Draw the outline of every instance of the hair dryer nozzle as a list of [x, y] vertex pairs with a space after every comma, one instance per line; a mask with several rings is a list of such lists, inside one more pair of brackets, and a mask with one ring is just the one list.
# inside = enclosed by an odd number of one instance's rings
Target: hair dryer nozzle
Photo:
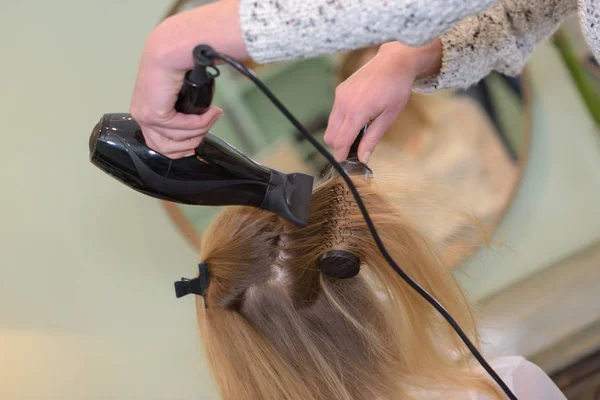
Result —
[[270, 182], [261, 208], [274, 212], [283, 218], [293, 223], [298, 226], [306, 227], [308, 223], [314, 178], [312, 176], [300, 173], [285, 174], [275, 170], [272, 170]]

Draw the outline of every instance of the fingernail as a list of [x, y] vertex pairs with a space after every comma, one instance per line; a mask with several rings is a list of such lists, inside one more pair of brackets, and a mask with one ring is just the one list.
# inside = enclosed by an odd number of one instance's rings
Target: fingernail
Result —
[[371, 152], [367, 151], [363, 153], [363, 163], [366, 164], [367, 164], [371, 155]]

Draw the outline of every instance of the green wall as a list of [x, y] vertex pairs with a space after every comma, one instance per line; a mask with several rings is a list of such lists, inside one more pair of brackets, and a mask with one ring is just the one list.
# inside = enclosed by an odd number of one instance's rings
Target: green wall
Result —
[[175, 299], [172, 281], [195, 274], [197, 257], [176, 230], [157, 201], [135, 193], [93, 167], [88, 160], [88, 139], [92, 128], [104, 112], [127, 112], [140, 52], [146, 36], [165, 11], [169, 2], [152, 0], [96, 1], [61, 0], [44, 2], [0, 2], [0, 115], [2, 123], [0, 222], [0, 399], [13, 400], [146, 399], [150, 400], [217, 399], [199, 349], [193, 297]]

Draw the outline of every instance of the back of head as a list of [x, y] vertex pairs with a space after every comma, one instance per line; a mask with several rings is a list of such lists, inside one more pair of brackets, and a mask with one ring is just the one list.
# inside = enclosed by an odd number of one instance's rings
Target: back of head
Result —
[[[343, 182], [329, 178], [314, 190], [308, 227], [299, 228], [270, 213], [247, 207], [233, 207], [225, 210], [214, 222], [204, 237], [201, 256], [208, 265], [210, 283], [204, 298], [198, 296], [197, 305], [200, 330], [209, 364], [223, 399], [366, 399], [404, 399], [413, 397], [420, 389], [474, 388], [493, 391], [491, 384], [483, 377], [472, 372], [466, 365], [469, 360], [467, 353], [447, 324], [431, 307], [403, 282], [381, 256], [351, 195]], [[431, 245], [387, 198], [383, 182], [354, 180], [382, 239], [392, 256], [407, 273], [442, 303], [476, 343], [476, 330], [468, 304], [450, 271], [442, 265]], [[361, 258], [361, 273], [350, 279], [336, 279], [324, 274], [319, 268], [319, 260], [326, 252], [336, 249], [351, 251]]]

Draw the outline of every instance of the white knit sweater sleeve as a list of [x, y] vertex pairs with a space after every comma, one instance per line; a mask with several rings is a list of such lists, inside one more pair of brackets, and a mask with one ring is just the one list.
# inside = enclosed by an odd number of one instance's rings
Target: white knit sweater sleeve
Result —
[[442, 69], [439, 75], [419, 82], [415, 85], [415, 91], [428, 92], [445, 88], [465, 88], [477, 82], [494, 70], [512, 76], [518, 75], [537, 44], [550, 36], [557, 30], [564, 18], [577, 11], [577, 0], [505, 0], [485, 12], [468, 17], [442, 35], [443, 53]]
[[239, 0], [240, 23], [247, 49], [251, 57], [257, 62], [262, 63], [314, 57], [391, 41], [400, 41], [406, 44], [416, 46], [426, 44], [446, 31], [467, 16], [482, 12], [498, 2], [498, 0]]

